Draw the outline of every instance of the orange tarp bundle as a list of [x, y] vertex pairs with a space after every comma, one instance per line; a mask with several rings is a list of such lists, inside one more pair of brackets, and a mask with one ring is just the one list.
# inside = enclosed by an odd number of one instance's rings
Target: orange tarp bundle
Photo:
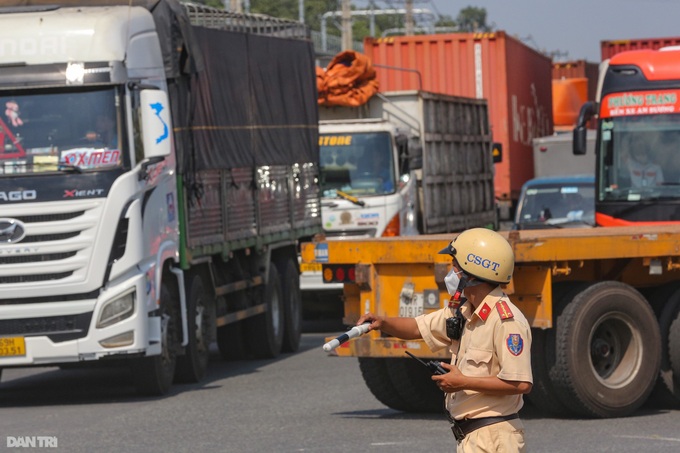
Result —
[[319, 105], [334, 106], [357, 106], [365, 104], [378, 90], [378, 83], [376, 79], [376, 73], [372, 66], [369, 58], [362, 54], [351, 50], [342, 52], [335, 56], [325, 70], [317, 67], [316, 71], [319, 96], [318, 101]]

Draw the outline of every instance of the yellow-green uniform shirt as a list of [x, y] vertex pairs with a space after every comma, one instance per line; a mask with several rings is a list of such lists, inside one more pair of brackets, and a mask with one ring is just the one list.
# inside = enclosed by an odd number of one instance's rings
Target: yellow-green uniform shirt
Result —
[[[466, 321], [460, 342], [451, 340], [446, 333], [446, 319], [454, 315], [453, 310], [447, 307], [437, 311], [416, 317], [417, 325], [424, 340], [433, 352], [448, 347], [452, 355], [451, 364], [455, 364], [464, 376], [483, 377], [494, 376], [507, 381], [520, 381], [533, 383], [530, 352], [531, 342], [531, 332], [529, 323], [517, 307], [513, 305], [498, 286], [482, 301], [474, 312], [471, 304], [467, 301], [460, 309]], [[446, 395], [446, 407], [454, 419], [474, 418], [509, 415], [518, 412], [523, 405], [522, 395], [490, 395], [474, 391], [464, 390]]]

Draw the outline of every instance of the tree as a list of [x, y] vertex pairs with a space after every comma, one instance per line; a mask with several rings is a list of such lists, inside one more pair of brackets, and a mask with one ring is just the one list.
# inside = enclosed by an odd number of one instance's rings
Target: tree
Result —
[[487, 17], [487, 13], [485, 8], [481, 8], [470, 6], [461, 9], [456, 19], [456, 22], [461, 32], [488, 32], [493, 31], [493, 27], [486, 23]]

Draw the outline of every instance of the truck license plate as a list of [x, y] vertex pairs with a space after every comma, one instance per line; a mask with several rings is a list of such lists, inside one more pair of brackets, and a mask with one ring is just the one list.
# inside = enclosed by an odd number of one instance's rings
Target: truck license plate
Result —
[[320, 263], [301, 263], [300, 266], [300, 271], [303, 272], [321, 272], [322, 270], [322, 264]]
[[0, 357], [21, 356], [25, 356], [26, 354], [25, 341], [23, 337], [0, 337]]
[[415, 317], [423, 314], [424, 298], [422, 293], [415, 293], [411, 299], [405, 301], [403, 298], [400, 300], [399, 315], [401, 317]]

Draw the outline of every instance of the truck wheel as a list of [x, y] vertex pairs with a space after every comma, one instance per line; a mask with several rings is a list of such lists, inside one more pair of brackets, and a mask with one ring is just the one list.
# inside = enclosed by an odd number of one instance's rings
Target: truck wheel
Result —
[[444, 410], [444, 394], [431, 379], [432, 373], [425, 367], [416, 361], [410, 358], [403, 359], [398, 358], [396, 359], [387, 359], [386, 363], [389, 376], [392, 383], [396, 390], [407, 403], [413, 408], [410, 412], [431, 413], [442, 413]]
[[146, 357], [137, 360], [133, 367], [133, 374], [136, 387], [139, 393], [144, 395], [157, 396], [163, 395], [170, 390], [175, 375], [179, 327], [179, 317], [177, 307], [176, 292], [164, 281], [161, 286], [161, 292], [159, 312], [161, 319], [161, 355]]
[[[537, 329], [532, 329], [532, 339], [531, 352], [533, 379], [534, 383], [531, 391], [527, 396], [527, 400], [540, 410], [549, 414], [564, 416], [574, 415], [572, 411], [562, 402], [554, 388], [550, 374], [555, 365], [556, 348], [555, 333], [555, 321], [552, 328], [547, 330]], [[552, 288], [553, 298], [553, 320], [555, 320], [574, 296], [586, 288], [588, 283], [578, 282], [556, 283]]]
[[282, 349], [283, 335], [284, 316], [281, 291], [281, 284], [278, 272], [274, 265], [270, 265], [267, 283], [264, 289], [264, 296], [262, 301], [266, 306], [266, 312], [256, 316], [245, 320], [245, 329], [247, 337], [247, 342], [250, 352], [257, 358], [272, 358], [277, 356]]
[[661, 286], [649, 296], [650, 303], [656, 308], [661, 337], [661, 358], [660, 371], [654, 388], [648, 400], [651, 404], [658, 407], [673, 408], [680, 404], [680, 360], [678, 360], [677, 371], [673, 369], [670, 356], [670, 352], [673, 347], [670, 337], [671, 325], [680, 312], [680, 286], [676, 283]]
[[571, 415], [571, 411], [560, 401], [556, 393], [549, 375], [550, 369], [554, 365], [555, 349], [555, 334], [554, 329], [545, 330], [539, 329], [532, 329], [532, 334], [531, 357], [533, 377], [533, 386], [531, 391], [526, 397], [529, 402], [542, 412], [552, 415], [561, 415], [559, 416]]
[[[675, 305], [671, 310], [669, 307], [667, 321], [669, 320], [666, 345], [668, 352], [668, 375], [668, 379], [665, 379], [665, 383], [672, 386], [672, 392], [675, 398], [673, 403], [677, 404], [680, 399], [680, 303], [677, 302], [680, 298], [680, 289], [672, 295], [669, 305]], [[662, 376], [664, 371], [662, 368]]]
[[580, 415], [605, 418], [626, 416], [641, 406], [646, 400], [652, 390], [658, 374], [661, 357], [661, 341], [658, 324], [651, 307], [643, 296], [635, 289], [619, 282], [605, 281], [590, 286], [575, 296], [558, 318], [556, 334], [556, 363], [551, 378], [561, 400]]
[[186, 291], [188, 342], [185, 349], [185, 355], [177, 357], [176, 382], [200, 382], [205, 376], [209, 360], [210, 330], [212, 317], [209, 310], [214, 306], [209, 301], [209, 295], [205, 292], [203, 282], [200, 275], [196, 274], [191, 277]]
[[282, 352], [296, 352], [299, 348], [302, 330], [302, 306], [300, 286], [300, 276], [296, 264], [289, 258], [276, 262], [278, 271], [282, 278], [283, 309], [284, 315]]
[[387, 370], [386, 361], [391, 359], [377, 358], [371, 358], [359, 357], [359, 364], [361, 373], [364, 380], [371, 393], [374, 395], [377, 400], [386, 406], [396, 410], [407, 412], [412, 412], [416, 409], [404, 400], [400, 393], [396, 389]]

